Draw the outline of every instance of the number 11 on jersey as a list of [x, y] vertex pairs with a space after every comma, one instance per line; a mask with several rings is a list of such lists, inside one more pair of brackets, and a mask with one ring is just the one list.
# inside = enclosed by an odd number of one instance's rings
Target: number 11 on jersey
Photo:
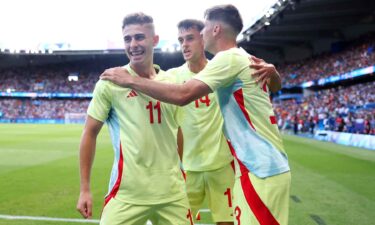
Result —
[[157, 102], [154, 106], [152, 101], [149, 101], [149, 103], [146, 107], [146, 109], [150, 110], [149, 111], [150, 121], [151, 124], [154, 124], [154, 110], [157, 111], [157, 123], [161, 124], [161, 112], [160, 101], [157, 101]]

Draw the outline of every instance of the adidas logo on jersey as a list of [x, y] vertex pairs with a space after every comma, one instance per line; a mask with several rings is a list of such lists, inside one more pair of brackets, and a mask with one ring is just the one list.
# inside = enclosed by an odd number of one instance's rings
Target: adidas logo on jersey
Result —
[[127, 98], [134, 97], [138, 96], [138, 94], [133, 90], [131, 90], [127, 96]]

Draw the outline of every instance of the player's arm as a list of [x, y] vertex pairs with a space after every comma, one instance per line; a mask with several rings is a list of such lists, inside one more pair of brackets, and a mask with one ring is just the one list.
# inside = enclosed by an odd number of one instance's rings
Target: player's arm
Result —
[[103, 123], [88, 116], [85, 125], [81, 139], [80, 146], [80, 195], [77, 204], [77, 209], [81, 214], [85, 218], [92, 218], [92, 197], [90, 189], [90, 180], [91, 170], [95, 154], [96, 144], [97, 135], [98, 135], [103, 125]]
[[249, 66], [252, 68], [256, 70], [256, 72], [252, 75], [256, 77], [258, 83], [259, 81], [262, 85], [266, 82], [268, 86], [270, 91], [274, 93], [280, 90], [282, 86], [281, 79], [280, 75], [273, 64], [270, 64], [266, 62], [262, 59], [260, 59], [252, 55], [250, 59], [254, 62]]
[[181, 127], [178, 128], [177, 139], [178, 153], [181, 161], [182, 163], [183, 155], [183, 135]]
[[161, 101], [181, 106], [185, 106], [191, 102], [212, 92], [208, 85], [201, 81], [196, 79], [192, 79], [181, 85], [164, 83], [152, 80], [139, 77], [132, 77], [132, 79], [129, 83], [129, 86], [150, 96]]
[[158, 100], [169, 103], [182, 106], [186, 105], [191, 102], [212, 92], [212, 91], [208, 85], [201, 81], [196, 79], [192, 79], [188, 81], [183, 84], [173, 84], [165, 83], [141, 77], [135, 76], [131, 76], [125, 68], [119, 67], [108, 69], [101, 74], [100, 78], [103, 80], [108, 80], [120, 86], [134, 89], [152, 97]]

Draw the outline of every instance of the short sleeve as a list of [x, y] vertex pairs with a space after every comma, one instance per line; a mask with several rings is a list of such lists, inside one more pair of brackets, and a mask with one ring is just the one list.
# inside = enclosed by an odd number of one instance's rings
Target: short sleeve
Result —
[[87, 112], [87, 114], [93, 118], [102, 122], [105, 122], [108, 117], [111, 107], [111, 98], [112, 98], [110, 89], [109, 88], [108, 81], [104, 81], [100, 80], [96, 83], [95, 88], [93, 93], [93, 97], [89, 105]]
[[193, 78], [201, 81], [205, 83], [209, 86], [212, 91], [214, 91], [220, 87], [228, 86], [234, 82], [239, 74], [245, 69], [249, 68], [250, 62], [246, 56], [229, 50], [227, 51], [218, 53], [206, 66], [204, 70], [203, 70], [195, 76]]

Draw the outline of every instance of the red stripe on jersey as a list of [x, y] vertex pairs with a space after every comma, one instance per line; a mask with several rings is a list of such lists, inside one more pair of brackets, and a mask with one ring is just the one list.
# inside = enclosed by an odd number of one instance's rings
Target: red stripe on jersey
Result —
[[193, 217], [192, 213], [190, 209], [188, 209], [188, 212], [186, 216], [188, 220], [189, 218], [190, 224], [190, 225], [194, 225], [193, 220], [192, 216]]
[[248, 174], [250, 172], [249, 171], [246, 167], [238, 158], [232, 145], [228, 142], [231, 151], [234, 157], [238, 162], [240, 167], [241, 175], [240, 179], [242, 188], [246, 201], [254, 215], [257, 219], [260, 225], [279, 225], [278, 221], [277, 221], [267, 207], [263, 202], [257, 193], [253, 185], [252, 184]]
[[[231, 144], [231, 142], [229, 141], [227, 141], [229, 147], [232, 154], [234, 158], [234, 159], [238, 161], [240, 166], [240, 170], [241, 174], [245, 174], [243, 173], [247, 174], [249, 171], [240, 161], [237, 156], [235, 150]], [[233, 167], [234, 165], [234, 161], [232, 161], [233, 163]], [[242, 168], [241, 166], [242, 164]]]
[[186, 174], [182, 168], [181, 170], [182, 174], [185, 181], [186, 181]]
[[195, 217], [196, 220], [199, 221], [201, 220], [201, 215], [199, 211], [198, 211]]
[[[235, 159], [236, 158], [237, 160], [237, 157], [233, 147], [232, 148], [231, 142], [227, 140], [228, 145], [231, 152]], [[232, 161], [233, 163], [234, 166], [234, 161]]]
[[240, 108], [244, 115], [246, 119], [254, 130], [256, 130], [252, 123], [249, 115], [246, 110], [244, 103], [244, 100], [242, 88], [234, 92], [234, 97]]
[[[227, 139], [227, 143], [231, 152], [231, 153], [234, 157], [235, 154], [233, 149], [232, 148], [231, 144]], [[233, 159], [231, 162], [232, 163], [230, 163], [232, 168], [235, 174], [235, 163]]]
[[235, 167], [234, 160], [231, 161], [231, 166], [234, 172], [235, 172]]
[[[244, 174], [240, 177], [242, 189], [245, 196], [245, 198], [252, 211], [257, 219], [260, 225], [279, 225], [278, 221], [277, 221], [267, 207], [260, 198], [252, 184], [250, 179], [247, 173], [245, 174]], [[244, 166], [240, 161], [240, 167]]]
[[271, 124], [276, 124], [277, 123], [276, 118], [275, 116], [270, 116], [270, 120]]
[[114, 186], [113, 187], [109, 194], [106, 196], [104, 206], [114, 197], [115, 197], [119, 189], [121, 182], [123, 170], [123, 161], [122, 146], [120, 142], [120, 156], [118, 164], [118, 176]]

